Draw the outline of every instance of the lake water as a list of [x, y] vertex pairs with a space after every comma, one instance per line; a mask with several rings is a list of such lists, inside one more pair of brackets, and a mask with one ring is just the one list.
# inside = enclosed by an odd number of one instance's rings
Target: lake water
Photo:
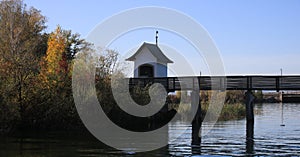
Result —
[[136, 153], [129, 148], [127, 151], [121, 151], [110, 148], [102, 144], [93, 138], [88, 136], [70, 133], [64, 134], [52, 132], [50, 133], [36, 133], [29, 135], [24, 135], [22, 139], [14, 137], [0, 137], [0, 157], [46, 157], [59, 156], [63, 157], [72, 156], [108, 156], [112, 157], [117, 156], [192, 156], [218, 155], [227, 156], [264, 155], [267, 156], [271, 155], [290, 156], [300, 156], [300, 104], [283, 104], [283, 122], [285, 126], [280, 126], [282, 123], [281, 113], [282, 115], [281, 104], [271, 104], [255, 105], [254, 141], [246, 143], [246, 124], [245, 119], [222, 122], [218, 122], [210, 133], [202, 138], [201, 146], [191, 146], [191, 126], [187, 124], [177, 123], [169, 124], [169, 136], [176, 134], [187, 125], [189, 129], [176, 141], [169, 141], [169, 145], [158, 150], [142, 153]]

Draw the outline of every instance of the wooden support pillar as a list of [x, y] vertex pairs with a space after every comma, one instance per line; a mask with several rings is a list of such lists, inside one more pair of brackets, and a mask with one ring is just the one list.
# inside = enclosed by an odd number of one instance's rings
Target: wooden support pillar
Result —
[[253, 109], [255, 97], [249, 89], [246, 93], [246, 154], [253, 154], [254, 142], [254, 114]]
[[255, 97], [251, 91], [249, 89], [246, 93], [246, 118], [247, 122], [253, 123], [254, 125], [254, 117], [253, 106], [255, 98]]
[[196, 114], [192, 122], [192, 145], [200, 145], [201, 143], [201, 133], [200, 131], [202, 123], [201, 112], [201, 102], [199, 94], [201, 92], [198, 90], [193, 90], [191, 94], [191, 100], [192, 105], [198, 105], [198, 110], [197, 108]]

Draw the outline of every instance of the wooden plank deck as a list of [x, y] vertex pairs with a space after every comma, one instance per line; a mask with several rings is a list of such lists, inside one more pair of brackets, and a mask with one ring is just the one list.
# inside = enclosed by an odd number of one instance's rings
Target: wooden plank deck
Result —
[[172, 77], [150, 78], [129, 78], [129, 88], [136, 86], [145, 87], [146, 85], [150, 85], [155, 83], [159, 83], [163, 85], [169, 92], [179, 90], [191, 90], [195, 89], [206, 90], [277, 90], [275, 91], [284, 90], [300, 90], [300, 75], [278, 76], [261, 76], [258, 75], [254, 76], [209, 76], [177, 77]]

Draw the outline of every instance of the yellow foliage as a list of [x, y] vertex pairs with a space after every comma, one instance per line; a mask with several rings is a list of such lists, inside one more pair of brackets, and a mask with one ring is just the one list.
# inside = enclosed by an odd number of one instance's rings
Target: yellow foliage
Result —
[[66, 40], [67, 40], [64, 36], [63, 31], [59, 25], [54, 32], [50, 34], [47, 45], [48, 45], [46, 55], [43, 59], [42, 63], [42, 71], [41, 73], [42, 81], [47, 84], [51, 83], [55, 84], [60, 80], [60, 76], [65, 74], [65, 73], [69, 71], [64, 71], [62, 65], [65, 65], [67, 68], [67, 63], [66, 58], [63, 58], [65, 54], [66, 44]]

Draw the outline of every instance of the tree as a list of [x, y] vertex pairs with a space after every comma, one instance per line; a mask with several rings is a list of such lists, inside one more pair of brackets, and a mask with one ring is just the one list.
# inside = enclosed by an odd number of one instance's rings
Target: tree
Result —
[[42, 69], [43, 67], [41, 74], [43, 75], [45, 83], [50, 84], [56, 83], [57, 81], [61, 81], [69, 72], [69, 67], [67, 62], [66, 51], [65, 53], [66, 45], [66, 39], [64, 36], [63, 32], [59, 26], [58, 26], [56, 30], [52, 33], [50, 34], [47, 45], [48, 47], [46, 52], [46, 56], [43, 58], [42, 65]]
[[42, 72], [41, 73], [43, 78], [46, 83], [53, 83], [58, 82], [65, 81], [65, 79], [70, 79], [72, 67], [72, 61], [75, 57], [78, 52], [84, 49], [88, 49], [91, 45], [84, 40], [79, 38], [81, 37], [77, 34], [72, 34], [71, 30], [64, 30], [59, 26], [58, 25], [54, 32], [51, 33], [48, 39], [47, 46], [46, 56], [42, 59], [41, 68], [42, 68]]
[[[74, 104], [72, 94], [72, 75], [73, 59], [76, 58], [77, 53], [82, 50], [86, 50], [90, 48], [90, 44], [84, 40], [79, 38], [81, 37], [77, 34], [73, 34], [71, 31], [62, 29], [59, 25], [51, 34], [50, 34], [48, 38], [46, 55], [41, 59], [40, 64], [41, 71], [39, 77], [40, 81], [39, 92], [41, 96], [40, 98], [42, 103], [41, 108], [36, 108], [37, 111], [34, 111], [33, 114], [40, 112], [44, 112], [45, 117], [41, 118], [36, 118], [37, 123], [44, 125], [44, 124], [58, 124], [63, 126], [56, 126], [52, 125], [52, 127], [67, 127], [67, 123], [70, 126], [72, 121], [76, 121], [78, 119], [76, 110]], [[37, 113], [37, 117], [41, 116]], [[60, 123], [56, 123], [59, 121]]]
[[110, 78], [113, 73], [117, 71], [116, 67], [118, 62], [119, 53], [116, 51], [108, 49], [105, 49], [99, 57], [96, 67], [97, 75], [98, 76], [101, 78]]
[[38, 52], [42, 49], [39, 45], [43, 42], [42, 31], [46, 28], [45, 24], [46, 20], [39, 10], [32, 8], [27, 9], [26, 5], [24, 4], [22, 0], [6, 0], [0, 2], [0, 76], [1, 82], [4, 82], [1, 87], [2, 94], [7, 104], [16, 105], [18, 104], [20, 113], [21, 120], [24, 121], [24, 113], [29, 103], [31, 94], [33, 93], [35, 81], [35, 77], [38, 73], [38, 64], [39, 60], [36, 55], [45, 52]]

